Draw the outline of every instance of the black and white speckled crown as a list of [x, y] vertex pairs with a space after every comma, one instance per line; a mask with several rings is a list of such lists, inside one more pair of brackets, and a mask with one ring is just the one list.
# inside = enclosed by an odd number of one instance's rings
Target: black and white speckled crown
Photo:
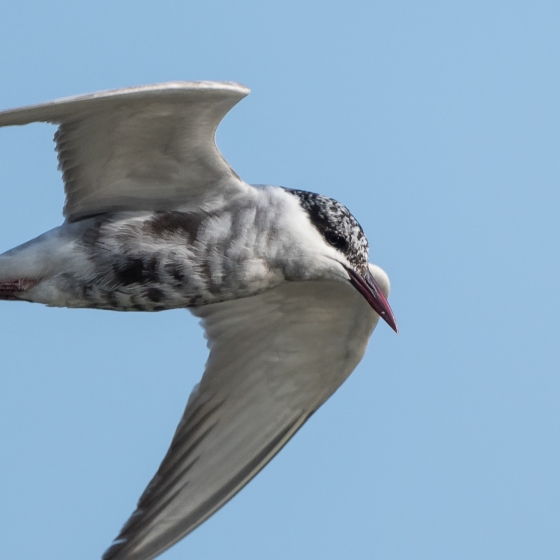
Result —
[[299, 198], [302, 208], [308, 212], [311, 221], [323, 236], [328, 239], [329, 235], [335, 234], [342, 237], [346, 242], [345, 246], [339, 249], [346, 257], [351, 265], [358, 271], [365, 275], [368, 269], [368, 262], [369, 244], [361, 226], [347, 208], [337, 201], [328, 197], [307, 191], [286, 188], [286, 190]]

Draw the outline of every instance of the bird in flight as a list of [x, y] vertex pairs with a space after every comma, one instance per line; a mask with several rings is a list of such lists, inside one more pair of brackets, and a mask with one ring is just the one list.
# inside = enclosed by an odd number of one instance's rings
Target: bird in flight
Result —
[[30, 301], [50, 306], [125, 311], [158, 311], [186, 307], [202, 321], [210, 351], [204, 374], [192, 392], [165, 458], [118, 536], [103, 556], [103, 560], [151, 560], [196, 528], [247, 484], [279, 451], [315, 411], [342, 384], [363, 357], [368, 340], [380, 317], [397, 332], [395, 319], [387, 300], [390, 285], [386, 274], [368, 261], [368, 243], [362, 228], [345, 206], [330, 198], [309, 192], [273, 186], [252, 186], [241, 180], [225, 161], [215, 145], [215, 131], [223, 116], [250, 91], [240, 84], [225, 82], [173, 82], [97, 93], [1, 112], [0, 126], [45, 122], [58, 125], [55, 140], [66, 196], [62, 225], [0, 256], [0, 300]]

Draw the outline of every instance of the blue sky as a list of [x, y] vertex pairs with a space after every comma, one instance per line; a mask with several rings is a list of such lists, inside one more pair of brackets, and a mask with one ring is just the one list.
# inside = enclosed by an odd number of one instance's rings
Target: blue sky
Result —
[[[383, 323], [373, 335], [366, 357], [346, 383], [257, 478], [215, 516], [160, 558], [327, 559], [556, 559], [560, 554], [559, 348], [560, 222], [559, 6], [557, 2], [319, 1], [94, 2], [3, 0], [0, 22], [0, 108], [8, 108], [102, 89], [172, 80], [235, 80], [253, 89], [223, 122], [216, 140], [229, 162], [245, 180], [320, 192], [344, 202], [354, 213], [370, 238], [371, 260], [385, 268], [392, 281], [391, 302], [402, 332], [397, 336]], [[58, 309], [10, 302], [1, 304], [0, 351], [0, 557], [21, 560], [97, 559], [115, 536], [162, 459], [190, 391], [202, 372], [207, 352], [199, 325], [185, 310], [146, 315]], [[52, 142], [52, 126], [0, 129], [0, 252], [60, 224], [63, 193]]]

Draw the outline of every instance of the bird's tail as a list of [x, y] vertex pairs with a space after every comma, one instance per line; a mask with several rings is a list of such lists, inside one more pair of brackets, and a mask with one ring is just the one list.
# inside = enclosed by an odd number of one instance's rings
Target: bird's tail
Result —
[[19, 278], [15, 280], [0, 282], [0, 300], [16, 300], [21, 299], [25, 292], [37, 284], [39, 280], [24, 278]]
[[65, 246], [61, 232], [61, 228], [56, 228], [28, 242], [0, 255], [0, 300], [26, 300], [25, 294], [43, 280], [52, 276], [55, 271], [60, 268], [60, 248]]

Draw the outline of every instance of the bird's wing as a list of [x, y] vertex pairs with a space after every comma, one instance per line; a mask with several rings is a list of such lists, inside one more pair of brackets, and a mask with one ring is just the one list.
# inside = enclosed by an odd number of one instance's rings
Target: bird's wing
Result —
[[92, 214], [121, 210], [167, 210], [190, 206], [211, 207], [249, 187], [232, 170], [217, 149], [214, 138], [217, 126], [226, 113], [250, 91], [246, 87], [233, 83], [207, 82], [171, 82], [162, 84], [114, 90], [62, 99], [43, 104], [0, 112], [0, 126], [21, 125], [33, 122], [47, 122], [60, 125], [55, 137], [59, 161], [65, 184], [66, 201], [63, 213], [70, 222]]
[[158, 471], [142, 495], [134, 512], [102, 560], [150, 560], [188, 534], [229, 500], [270, 461], [312, 414], [344, 381], [361, 359], [378, 317], [355, 289], [342, 282], [314, 282], [290, 283], [256, 296], [197, 308], [193, 311], [202, 321], [209, 342], [210, 354], [202, 380], [192, 393], [169, 450]]

